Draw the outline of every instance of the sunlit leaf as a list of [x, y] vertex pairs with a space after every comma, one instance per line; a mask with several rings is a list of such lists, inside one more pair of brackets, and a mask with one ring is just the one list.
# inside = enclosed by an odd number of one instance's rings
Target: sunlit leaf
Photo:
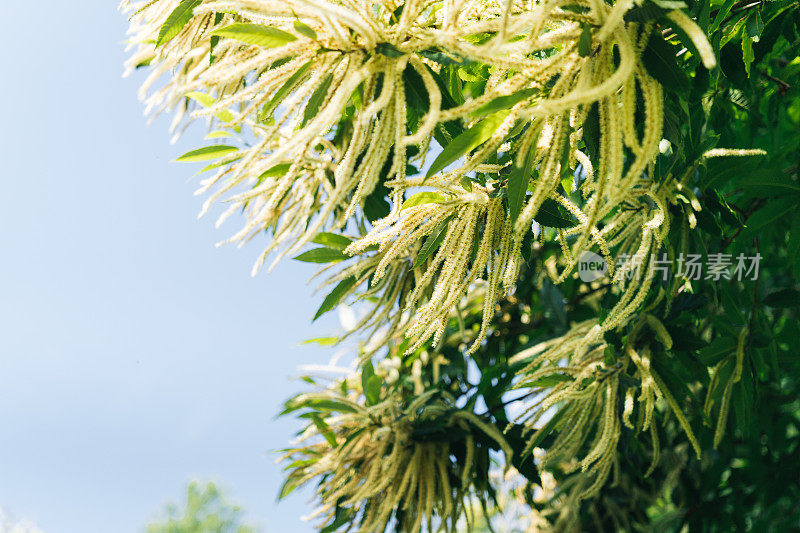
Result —
[[309, 26], [299, 21], [295, 21], [293, 25], [296, 31], [301, 34], [311, 39], [316, 40], [317, 36], [316, 32]]
[[193, 11], [201, 2], [201, 0], [183, 0], [169, 15], [160, 29], [155, 45], [158, 48], [176, 37], [180, 32], [193, 17]]
[[439, 246], [443, 240], [447, 232], [450, 221], [455, 217], [451, 215], [441, 222], [440, 222], [430, 235], [427, 238], [416, 258], [414, 264], [414, 268], [421, 266], [427, 259]]
[[294, 35], [279, 29], [270, 26], [248, 23], [235, 23], [213, 31], [213, 34], [221, 37], [234, 39], [242, 42], [267, 48], [273, 48], [282, 46], [297, 39]]
[[690, 87], [689, 79], [677, 63], [675, 47], [664, 40], [659, 31], [653, 31], [642, 57], [643, 62], [648, 73], [663, 85], [666, 90], [684, 94], [688, 92]]
[[316, 235], [312, 240], [313, 243], [321, 245], [339, 250], [343, 250], [353, 242], [350, 238], [338, 234], [323, 232]]
[[538, 223], [543, 226], [558, 228], [569, 228], [577, 225], [578, 221], [564, 208], [555, 200], [549, 198], [544, 201], [534, 219]]
[[333, 74], [328, 74], [323, 80], [321, 84], [317, 87], [310, 97], [304, 109], [302, 125], [303, 126], [315, 116], [327, 96], [331, 84], [333, 80]]
[[432, 203], [441, 203], [446, 200], [442, 193], [425, 191], [417, 193], [411, 196], [404, 201], [400, 210], [404, 210], [415, 206]]
[[349, 258], [339, 249], [324, 247], [309, 250], [293, 258], [304, 262], [321, 263], [338, 262]]
[[442, 151], [429, 168], [426, 175], [429, 178], [483, 143], [491, 137], [508, 115], [508, 111], [493, 114], [479, 122], [461, 134], [444, 147]]
[[341, 281], [326, 297], [320, 307], [315, 314], [314, 320], [318, 319], [322, 315], [335, 308], [357, 283], [356, 278], [351, 276]]
[[239, 147], [224, 145], [213, 145], [193, 150], [186, 153], [176, 159], [179, 162], [198, 162], [216, 159], [232, 154], [239, 151]]
[[509, 109], [518, 103], [538, 93], [540, 91], [535, 88], [527, 88], [508, 95], [498, 97], [490, 101], [479, 108], [472, 114], [475, 116], [479, 116], [486, 115]]

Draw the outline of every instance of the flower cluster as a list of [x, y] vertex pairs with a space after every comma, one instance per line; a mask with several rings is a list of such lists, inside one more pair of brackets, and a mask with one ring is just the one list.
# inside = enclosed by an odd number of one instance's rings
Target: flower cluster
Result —
[[418, 532], [425, 526], [433, 532], [433, 523], [449, 531], [454, 530], [459, 520], [476, 500], [486, 505], [488, 451], [491, 446], [503, 450], [509, 463], [512, 452], [498, 428], [471, 412], [456, 408], [448, 395], [432, 391], [404, 397], [396, 387], [384, 387], [375, 398], [356, 387], [348, 391], [346, 379], [343, 386], [315, 393], [298, 395], [287, 403], [288, 410], [311, 409], [309, 416], [313, 422], [301, 435], [297, 444], [286, 451], [284, 459], [289, 462], [287, 483], [292, 487], [316, 480], [320, 506], [312, 516], [323, 516], [325, 525], [357, 524], [359, 532], [383, 531], [393, 519], [403, 531]]
[[652, 462], [644, 476], [649, 476], [659, 462], [660, 444], [653, 417], [657, 400], [662, 400], [673, 413], [699, 457], [700, 446], [684, 413], [652, 363], [653, 346], [640, 340], [644, 329], [649, 328], [654, 342], [666, 350], [672, 349], [672, 339], [662, 323], [651, 314], [643, 313], [628, 335], [621, 354], [615, 353], [614, 348], [602, 339], [587, 344], [586, 338], [592, 338], [592, 331], [597, 331], [597, 320], [591, 320], [576, 324], [566, 335], [537, 345], [516, 355], [511, 363], [526, 363], [523, 376], [516, 387], [541, 392], [522, 416], [529, 433], [528, 450], [540, 444], [542, 435], [557, 433], [556, 439], [547, 449], [542, 463], [545, 469], [556, 465], [564, 473], [577, 473], [561, 488], [576, 505], [582, 500], [593, 497], [605, 483], [612, 470], [618, 467], [617, 445], [623, 426], [650, 434], [653, 453]]

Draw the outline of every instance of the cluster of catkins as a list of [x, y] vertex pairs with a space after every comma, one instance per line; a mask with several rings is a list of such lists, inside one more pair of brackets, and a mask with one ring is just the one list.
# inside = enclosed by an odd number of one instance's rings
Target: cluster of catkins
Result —
[[[578, 385], [603, 363], [603, 334], [631, 321], [650, 290], [654, 270], [646, 267], [669, 231], [669, 205], [681, 180], [654, 182], [651, 169], [662, 139], [663, 91], [641, 62], [654, 23], [625, 20], [634, 0], [374, 0], [148, 0], [122, 3], [131, 20], [132, 69], [148, 66], [150, 73], [141, 90], [149, 112], [174, 111], [176, 130], [195, 118], [206, 118], [222, 128], [211, 136], [240, 138], [234, 145], [212, 145], [186, 155], [186, 161], [218, 155], [199, 191], [209, 195], [204, 210], [220, 200], [228, 206], [221, 218], [243, 213], [246, 225], [229, 239], [241, 244], [265, 232], [269, 241], [255, 269], [268, 257], [296, 253], [322, 235], [348, 258], [328, 279], [339, 301], [361, 299], [368, 308], [357, 329], [370, 333], [372, 353], [404, 339], [403, 350], [407, 355], [440, 342], [459, 302], [480, 290], [484, 320], [467, 353], [475, 351], [490, 330], [496, 302], [513, 290], [523, 262], [523, 241], [543, 234], [535, 219], [548, 202], [574, 218], [575, 224], [550, 233], [562, 246], [554, 282], [573, 274], [582, 252], [593, 249], [604, 257], [622, 296], [603, 319], [579, 324], [563, 337], [518, 358], [531, 362], [518, 385], [523, 388], [557, 368], [577, 379], [559, 385], [526, 416], [531, 429], [549, 408], [568, 401], [567, 426], [556, 446], [557, 455], [575, 454], [592, 431], [594, 443], [574, 468], [587, 473], [574, 496], [581, 499], [595, 493], [610, 474], [621, 421], [616, 413], [618, 378], [614, 374], [583, 389]], [[462, 509], [471, 466], [460, 465], [463, 482], [457, 490], [448, 484], [452, 466], [446, 444], [411, 445], [408, 436], [415, 415], [386, 400], [376, 407], [351, 406], [352, 412], [311, 427], [320, 442], [295, 451], [318, 459], [297, 470], [302, 482], [321, 477], [319, 496], [332, 524], [342, 500], [357, 507], [363, 531], [378, 531], [394, 516], [415, 531], [434, 516], [453, 527]], [[452, 63], [488, 66], [483, 90], [456, 104], [435, 76]], [[639, 369], [645, 385], [639, 398], [625, 395], [626, 412], [639, 400], [649, 414], [660, 389], [643, 353], [631, 352], [623, 360]], [[666, 15], [690, 37], [706, 66], [714, 66], [713, 52], [701, 31], [681, 10]], [[383, 189], [391, 205], [386, 215], [366, 225], [363, 214], [368, 197]], [[458, 409], [448, 412], [448, 425], [473, 429], [481, 421]], [[615, 267], [621, 253], [633, 258], [637, 272]], [[425, 102], [424, 112], [409, 110], [410, 97]], [[319, 426], [332, 428], [328, 440], [320, 437]], [[412, 96], [408, 78], [420, 80]]]
[[[470, 412], [456, 409], [453, 397], [432, 390], [419, 395], [410, 402], [404, 402], [396, 395], [390, 394], [369, 405], [358, 402], [358, 387], [354, 386], [351, 393], [299, 395], [290, 401], [289, 406], [335, 400], [341, 412], [324, 420], [318, 419], [301, 434], [295, 447], [286, 451], [290, 483], [297, 485], [314, 480], [319, 481], [317, 491], [321, 504], [312, 516], [325, 515], [327, 523], [335, 523], [337, 514], [346, 509], [349, 524], [361, 531], [384, 531], [393, 519], [403, 531], [435, 530], [433, 524], [435, 519], [441, 528], [454, 532], [462, 515], [469, 513], [472, 502], [479, 501], [485, 506], [489, 498], [488, 487], [482, 486], [475, 474], [481, 463], [488, 461], [488, 456], [476, 456], [478, 434], [491, 440], [504, 452], [507, 462], [511, 459], [512, 451], [497, 428]], [[419, 428], [426, 423], [438, 425], [445, 438], [419, 435]], [[460, 455], [460, 461], [452, 461], [452, 455]], [[456, 432], [461, 439], [449, 438]], [[322, 432], [324, 439], [315, 439]]]

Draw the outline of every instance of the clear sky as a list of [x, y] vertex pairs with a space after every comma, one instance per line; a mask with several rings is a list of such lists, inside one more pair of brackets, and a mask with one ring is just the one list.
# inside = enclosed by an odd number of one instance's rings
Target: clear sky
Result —
[[139, 532], [168, 499], [179, 499], [190, 478], [217, 480], [268, 532], [310, 532], [298, 518], [310, 510], [305, 493], [275, 506], [275, 497], [282, 479], [272, 451], [284, 446], [297, 426], [290, 420], [273, 421], [280, 403], [301, 385], [288, 380], [300, 363], [326, 363], [330, 355], [325, 349], [298, 345], [303, 339], [331, 334], [339, 327], [334, 316], [309, 324], [322, 298], [305, 285], [314, 269], [295, 262], [285, 261], [273, 273], [248, 276], [259, 247], [213, 247], [236, 228], [236, 220], [215, 231], [212, 218], [197, 220], [201, 199], [192, 195], [198, 182], [189, 180], [197, 167], [169, 162], [184, 152], [201, 145], [202, 127], [195, 128], [176, 146], [170, 146], [165, 118], [147, 128], [136, 94], [141, 76], [122, 79], [126, 22], [113, 0], [75, 2], [0, 1], [2, 65], [0, 91], [0, 187], [0, 509], [36, 523], [46, 533]]

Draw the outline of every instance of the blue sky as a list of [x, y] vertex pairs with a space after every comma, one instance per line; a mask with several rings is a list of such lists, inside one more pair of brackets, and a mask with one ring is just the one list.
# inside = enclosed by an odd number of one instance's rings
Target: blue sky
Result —
[[194, 128], [175, 146], [170, 146], [166, 118], [147, 127], [136, 94], [141, 77], [122, 79], [126, 22], [113, 0], [79, 2], [1, 2], [0, 15], [6, 22], [0, 40], [3, 51], [0, 147], [2, 159], [0, 205], [0, 508], [33, 521], [47, 533], [136, 532], [169, 500], [179, 499], [188, 480], [196, 477], [218, 481], [267, 531], [311, 531], [298, 517], [310, 510], [305, 493], [276, 506], [274, 499], [282, 479], [272, 451], [285, 445], [295, 427], [293, 420], [273, 420], [280, 403], [301, 385], [288, 380], [300, 363], [326, 363], [331, 353], [318, 347], [300, 346], [302, 339], [331, 334], [339, 327], [334, 317], [325, 317], [312, 326], [309, 321], [322, 298], [305, 285], [314, 269], [288, 260], [269, 275], [248, 276], [259, 248], [213, 247], [235, 228], [235, 222], [215, 231], [212, 218], [196, 220], [202, 199], [192, 195], [197, 183], [189, 180], [196, 168], [169, 162], [180, 154], [201, 144], [202, 127]]

